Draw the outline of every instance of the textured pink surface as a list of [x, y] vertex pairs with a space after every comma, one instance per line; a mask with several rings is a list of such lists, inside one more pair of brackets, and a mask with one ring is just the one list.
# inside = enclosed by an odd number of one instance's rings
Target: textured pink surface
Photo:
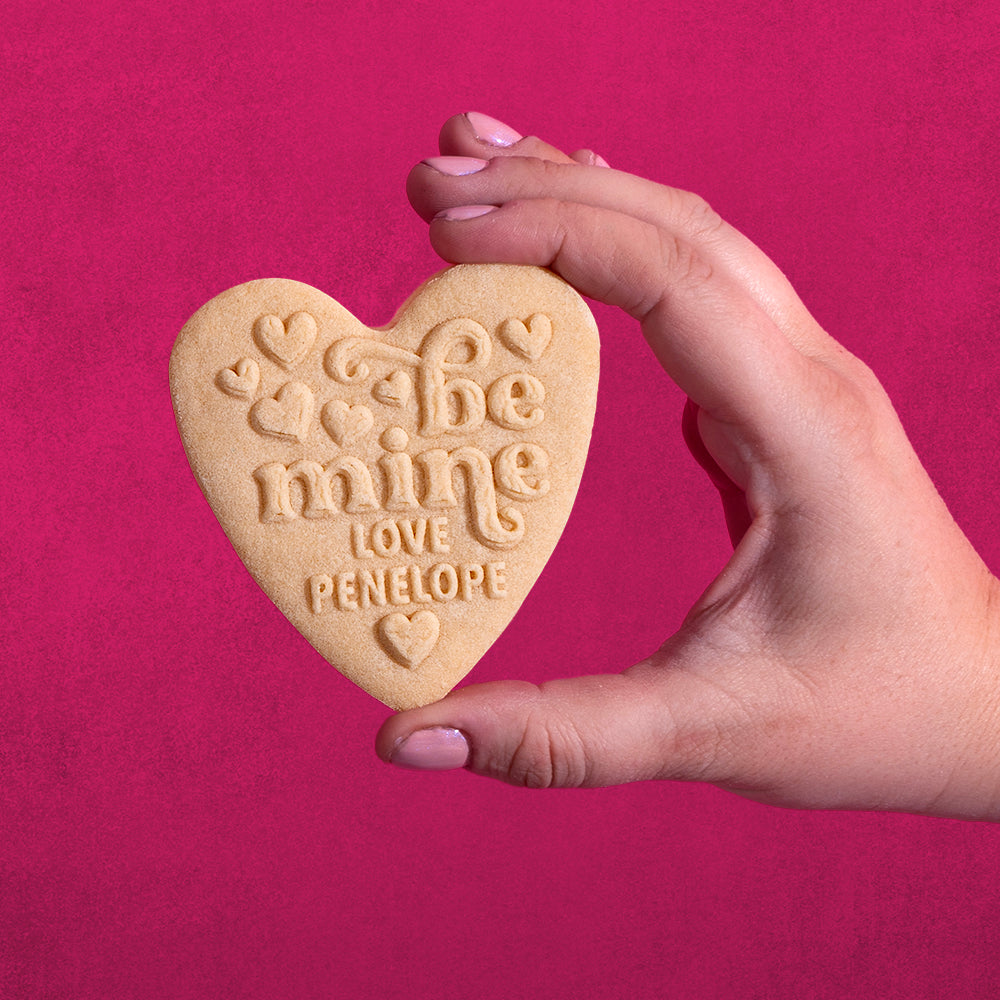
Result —
[[[434, 151], [438, 126], [451, 113], [476, 108], [570, 148], [589, 145], [617, 166], [697, 191], [778, 260], [821, 321], [883, 377], [921, 455], [960, 522], [994, 570], [1000, 570], [1000, 350], [997, 296], [998, 18], [994, 3], [754, 4], [540, 2], [323, 4], [16, 2], [1, 39], [4, 200], [2, 410], [5, 461], [0, 599], [0, 996], [98, 998], [642, 998], [993, 997], [1000, 942], [1000, 829], [907, 816], [782, 813], [704, 787], [649, 785], [585, 792], [530, 793], [458, 774], [426, 775], [387, 769], [369, 748], [384, 709], [340, 678], [301, 640], [246, 575], [197, 491], [175, 432], [165, 379], [169, 346], [188, 315], [221, 289], [258, 276], [295, 277], [327, 291], [372, 324], [384, 322], [411, 288], [440, 266], [402, 192], [409, 165]], [[549, 677], [626, 666], [659, 644], [728, 555], [717, 499], [680, 441], [681, 397], [660, 375], [631, 322], [600, 306], [605, 363], [592, 461], [564, 541], [522, 612], [470, 679]], [[600, 473], [610, 467], [633, 481], [627, 506], [606, 497]]]

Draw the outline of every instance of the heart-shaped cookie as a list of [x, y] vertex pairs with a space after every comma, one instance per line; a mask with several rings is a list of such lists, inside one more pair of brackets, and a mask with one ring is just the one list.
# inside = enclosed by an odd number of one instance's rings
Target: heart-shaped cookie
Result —
[[[393, 709], [409, 708], [439, 699], [464, 677], [509, 623], [555, 547], [575, 498], [590, 438], [598, 384], [598, 337], [594, 320], [580, 296], [548, 270], [508, 265], [462, 265], [440, 273], [416, 290], [387, 328], [369, 329], [327, 295], [304, 284], [276, 278], [256, 281], [228, 290], [200, 309], [180, 332], [171, 359], [171, 390], [179, 427], [196, 478], [239, 555], [263, 589], [313, 646], [347, 677]], [[410, 385], [410, 405], [372, 406], [374, 387], [405, 383]], [[234, 356], [250, 363], [230, 368]]]

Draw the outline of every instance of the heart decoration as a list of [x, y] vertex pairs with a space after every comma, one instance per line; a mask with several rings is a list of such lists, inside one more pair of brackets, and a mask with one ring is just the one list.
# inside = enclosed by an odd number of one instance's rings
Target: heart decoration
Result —
[[338, 445], [345, 446], [361, 438], [373, 428], [374, 418], [370, 409], [362, 404], [351, 405], [339, 398], [326, 403], [321, 411], [321, 421], [330, 436]]
[[180, 331], [171, 359], [171, 391], [180, 432], [197, 481], [242, 560], [266, 593], [313, 646], [344, 675], [393, 709], [405, 709], [440, 699], [465, 676], [514, 617], [555, 547], [572, 507], [586, 458], [596, 401], [599, 353], [596, 325], [585, 303], [569, 286], [547, 270], [509, 265], [463, 265], [443, 271], [416, 290], [387, 328], [370, 329], [327, 295], [302, 283], [270, 278], [229, 289], [202, 307]]
[[510, 318], [503, 323], [499, 331], [500, 338], [512, 353], [526, 360], [534, 362], [541, 358], [552, 336], [552, 322], [546, 314], [534, 314], [525, 322], [515, 318]]
[[305, 441], [311, 424], [314, 404], [312, 390], [307, 386], [298, 382], [283, 384], [273, 399], [261, 399], [252, 406], [249, 414], [250, 422], [256, 431], [262, 434], [293, 441]]
[[285, 368], [289, 368], [306, 356], [314, 344], [317, 334], [316, 320], [310, 313], [299, 311], [291, 315], [286, 322], [282, 322], [278, 316], [270, 314], [259, 317], [256, 321], [253, 328], [254, 339], [265, 354]]
[[400, 612], [391, 613], [380, 620], [378, 627], [389, 654], [398, 662], [407, 667], [416, 667], [429, 655], [437, 641], [440, 629], [440, 621], [432, 611], [423, 610], [415, 613], [409, 618]]
[[405, 371], [399, 370], [393, 372], [386, 378], [378, 382], [373, 386], [372, 395], [378, 401], [390, 406], [405, 407], [412, 393], [412, 381], [410, 377]]
[[242, 358], [233, 367], [220, 370], [217, 377], [217, 383], [221, 389], [229, 395], [239, 398], [247, 398], [253, 395], [259, 383], [260, 371], [257, 362], [252, 359]]

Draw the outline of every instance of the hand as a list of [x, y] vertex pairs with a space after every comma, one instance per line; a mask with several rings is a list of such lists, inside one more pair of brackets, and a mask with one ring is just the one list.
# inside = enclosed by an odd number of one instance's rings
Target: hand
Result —
[[910, 446], [892, 406], [872, 372], [819, 328], [775, 265], [696, 196], [610, 169], [589, 150], [568, 155], [478, 114], [449, 119], [441, 132], [440, 156], [415, 166], [407, 183], [411, 203], [430, 224], [431, 244], [448, 261], [536, 264], [552, 268], [585, 295], [620, 307], [634, 316], [663, 367], [690, 399], [682, 422], [689, 446], [718, 486], [735, 550], [728, 564], [656, 655], [620, 674], [604, 674], [544, 683], [499, 682], [462, 687], [438, 703], [390, 717], [377, 737], [381, 757], [412, 768], [460, 766], [522, 786], [595, 786], [654, 778], [704, 780], [758, 800], [793, 807], [887, 809], [1000, 820], [1000, 587], [957, 527]]

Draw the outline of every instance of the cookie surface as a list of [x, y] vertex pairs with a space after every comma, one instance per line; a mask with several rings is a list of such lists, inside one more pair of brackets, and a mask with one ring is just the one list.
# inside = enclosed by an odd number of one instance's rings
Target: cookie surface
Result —
[[227, 290], [198, 310], [179, 334], [171, 356], [170, 385], [178, 426], [195, 476], [228, 537], [258, 584], [321, 655], [353, 682], [393, 709], [407, 709], [439, 699], [465, 676], [513, 618], [558, 541], [575, 499], [590, 440], [598, 381], [598, 329], [583, 299], [562, 280], [544, 269], [506, 265], [458, 265], [437, 275], [415, 291], [386, 328], [370, 329], [326, 294], [302, 283], [281, 279], [258, 280]]

